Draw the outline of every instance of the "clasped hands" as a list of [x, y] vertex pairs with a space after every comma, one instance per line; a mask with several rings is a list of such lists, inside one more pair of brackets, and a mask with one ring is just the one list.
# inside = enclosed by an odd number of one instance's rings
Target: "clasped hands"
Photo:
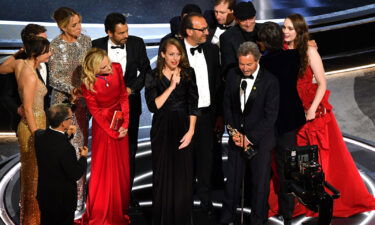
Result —
[[84, 147], [79, 147], [79, 150], [80, 156], [87, 157], [88, 151], [88, 147], [86, 146], [82, 146]]

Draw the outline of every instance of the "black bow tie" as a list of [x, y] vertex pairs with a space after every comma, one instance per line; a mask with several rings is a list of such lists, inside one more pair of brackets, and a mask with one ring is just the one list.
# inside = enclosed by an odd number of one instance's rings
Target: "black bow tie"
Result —
[[120, 49], [124, 49], [124, 45], [119, 45], [115, 46], [111, 46], [111, 49], [115, 49], [119, 48]]
[[230, 28], [232, 26], [226, 26], [222, 24], [218, 24], [218, 27], [222, 30], [226, 30]]
[[252, 74], [249, 76], [242, 76], [241, 79], [254, 79], [254, 76]]
[[197, 51], [200, 53], [202, 52], [202, 47], [198, 46], [194, 48], [190, 48], [190, 51], [192, 55], [194, 55], [196, 50]]

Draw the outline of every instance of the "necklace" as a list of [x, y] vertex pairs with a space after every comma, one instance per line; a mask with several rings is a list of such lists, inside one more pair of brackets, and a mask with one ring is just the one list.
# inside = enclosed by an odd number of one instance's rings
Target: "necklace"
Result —
[[105, 86], [108, 87], [109, 87], [109, 83], [105, 76], [97, 75], [95, 75], [96, 77], [105, 81], [106, 82]]

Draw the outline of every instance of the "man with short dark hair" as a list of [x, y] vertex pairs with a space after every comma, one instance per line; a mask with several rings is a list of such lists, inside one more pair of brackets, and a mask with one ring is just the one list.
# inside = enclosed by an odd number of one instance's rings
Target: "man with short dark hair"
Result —
[[221, 61], [223, 72], [226, 77], [228, 70], [233, 67], [237, 67], [238, 60], [236, 56], [237, 50], [240, 45], [244, 42], [249, 41], [255, 42], [258, 40], [257, 35], [259, 29], [261, 25], [256, 22], [256, 11], [252, 2], [240, 2], [234, 7], [233, 12], [235, 19], [237, 24], [223, 33], [220, 37], [220, 43]]
[[181, 26], [181, 34], [184, 38], [183, 43], [190, 65], [195, 71], [199, 97], [198, 106], [201, 113], [197, 118], [195, 131], [192, 144], [194, 153], [195, 173], [197, 180], [197, 185], [196, 192], [201, 202], [202, 209], [207, 211], [209, 215], [212, 214], [212, 208], [211, 193], [212, 189], [211, 180], [213, 157], [213, 131], [218, 117], [222, 114], [221, 105], [222, 100], [219, 96], [218, 89], [221, 83], [219, 56], [219, 50], [217, 46], [207, 42], [208, 27], [204, 17], [200, 14], [192, 13], [183, 18]]
[[[240, 189], [245, 173], [248, 173], [249, 181], [242, 192], [250, 196], [250, 205], [251, 211], [250, 220], [250, 224], [255, 225], [263, 225], [267, 224], [268, 216], [268, 200], [270, 184], [271, 166], [271, 152], [275, 145], [275, 123], [278, 114], [279, 100], [279, 87], [277, 79], [269, 72], [258, 64], [261, 54], [256, 44], [252, 42], [244, 42], [240, 46], [237, 52], [238, 62], [237, 67], [230, 69], [228, 75], [232, 79], [227, 79], [223, 107], [226, 124], [231, 127], [232, 131], [229, 140], [228, 160], [227, 165], [227, 179], [223, 204], [223, 211], [220, 220], [221, 224], [227, 224], [235, 222], [236, 209], [239, 205]], [[253, 148], [257, 153], [250, 159], [246, 153], [249, 147]]]
[[41, 225], [73, 225], [74, 213], [77, 206], [77, 181], [85, 174], [87, 166], [87, 158], [88, 148], [84, 146], [80, 150], [80, 159], [77, 161], [75, 149], [70, 142], [65, 132], [69, 129], [75, 130], [71, 127], [72, 119], [72, 112], [69, 105], [64, 104], [58, 104], [50, 107], [47, 113], [47, 116], [50, 126], [47, 130], [38, 130], [35, 134], [35, 147], [38, 169], [38, 179], [37, 198], [41, 214]]
[[159, 45], [160, 47], [162, 43], [169, 38], [175, 38], [179, 40], [182, 40], [183, 38], [180, 33], [180, 25], [183, 18], [187, 15], [191, 13], [197, 13], [201, 14], [202, 11], [201, 10], [199, 6], [195, 4], [186, 4], [182, 9], [180, 16], [173, 17], [170, 21], [170, 25], [171, 33], [168, 34], [163, 37], [160, 41]]
[[[128, 34], [128, 27], [125, 16], [119, 13], [110, 13], [105, 20], [105, 30], [108, 36], [94, 40], [92, 43], [92, 47], [100, 48], [108, 52], [108, 56], [112, 62], [120, 63], [124, 74], [124, 79], [129, 99], [130, 113], [128, 133], [129, 137], [129, 141], [130, 181], [130, 191], [133, 184], [135, 169], [135, 157], [138, 147], [138, 139], [139, 119], [142, 112], [142, 107], [140, 91], [144, 87], [145, 75], [151, 69], [149, 60], [146, 53], [146, 48], [143, 39]], [[138, 205], [137, 204], [132, 197], [132, 205]]]
[[[4, 78], [4, 85], [2, 89], [0, 94], [1, 98], [0, 101], [4, 106], [11, 116], [12, 119], [11, 124], [12, 130], [17, 131], [17, 127], [23, 112], [21, 105], [21, 101], [18, 92], [18, 87], [15, 76], [14, 72], [5, 75], [8, 77]], [[49, 85], [48, 63], [40, 63], [40, 65], [37, 69], [37, 74], [40, 80], [46, 85], [48, 92], [45, 96], [44, 101], [44, 109], [47, 110], [50, 105], [50, 96], [52, 89]], [[22, 29], [21, 34], [21, 38], [23, 43], [31, 36], [37, 36], [47, 38], [46, 31], [46, 27], [36, 24], [28, 24]], [[5, 64], [12, 65], [14, 69], [15, 60], [20, 59], [25, 59], [27, 58], [23, 48], [22, 48], [17, 52], [8, 58], [4, 63]]]

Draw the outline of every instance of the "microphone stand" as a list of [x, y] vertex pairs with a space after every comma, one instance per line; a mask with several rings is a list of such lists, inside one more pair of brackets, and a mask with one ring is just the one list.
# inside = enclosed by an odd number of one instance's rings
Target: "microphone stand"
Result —
[[[247, 83], [244, 79], [241, 83], [241, 88], [243, 91], [243, 102], [244, 104], [242, 114], [242, 118], [241, 123], [242, 121], [241, 128], [241, 133], [243, 134], [242, 145], [243, 151], [246, 151], [245, 142], [246, 135], [245, 134], [245, 118], [244, 113], [246, 102], [246, 93]], [[243, 225], [244, 223], [244, 192], [245, 182], [244, 184], [246, 169], [246, 161], [244, 161], [245, 163], [243, 171], [242, 179], [241, 202], [241, 220], [240, 224]]]

